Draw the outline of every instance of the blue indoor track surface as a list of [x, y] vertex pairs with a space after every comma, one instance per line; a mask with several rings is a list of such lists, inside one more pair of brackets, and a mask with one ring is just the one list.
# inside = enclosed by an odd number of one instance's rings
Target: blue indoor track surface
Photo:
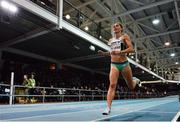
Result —
[[180, 110], [180, 103], [178, 99], [178, 96], [169, 96], [171, 97], [157, 98], [142, 99], [130, 100], [114, 100], [113, 103], [112, 107], [111, 114], [105, 116], [101, 114], [106, 106], [106, 101], [99, 101], [77, 102], [59, 103], [43, 104], [31, 104], [11, 105], [13, 106], [5, 105], [0, 105], [0, 121], [55, 121], [168, 121], [170, 122]]

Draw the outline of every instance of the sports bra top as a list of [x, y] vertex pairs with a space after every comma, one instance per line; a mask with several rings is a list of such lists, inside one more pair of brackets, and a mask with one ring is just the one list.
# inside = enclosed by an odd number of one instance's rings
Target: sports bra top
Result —
[[123, 40], [121, 36], [120, 38], [116, 39], [117, 38], [112, 38], [111, 42], [109, 44], [112, 52], [113, 51], [120, 51], [125, 49], [125, 45]]

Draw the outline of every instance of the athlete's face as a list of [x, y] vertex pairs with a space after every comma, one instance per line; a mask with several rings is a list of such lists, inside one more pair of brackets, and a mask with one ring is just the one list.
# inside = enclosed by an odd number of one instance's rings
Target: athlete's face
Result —
[[115, 23], [113, 26], [114, 33], [118, 33], [122, 31], [122, 29], [119, 23]]
[[27, 79], [27, 75], [24, 75], [24, 79]]
[[34, 75], [32, 73], [31, 78], [34, 78]]

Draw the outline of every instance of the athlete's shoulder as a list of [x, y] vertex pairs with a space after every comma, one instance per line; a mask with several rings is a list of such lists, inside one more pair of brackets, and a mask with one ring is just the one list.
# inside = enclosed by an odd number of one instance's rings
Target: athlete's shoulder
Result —
[[124, 34], [122, 36], [126, 38], [127, 37], [128, 37], [130, 36], [126, 33], [122, 33]]
[[123, 35], [123, 39], [128, 40], [130, 40], [130, 38], [128, 34], [124, 33]]

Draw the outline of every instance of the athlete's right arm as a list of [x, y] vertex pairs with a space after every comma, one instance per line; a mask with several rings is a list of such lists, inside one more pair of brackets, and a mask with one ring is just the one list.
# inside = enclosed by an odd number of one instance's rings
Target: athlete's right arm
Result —
[[110, 52], [109, 51], [107, 52], [100, 50], [98, 50], [98, 54], [101, 56], [110, 56]]
[[[111, 52], [107, 51], [107, 52], [100, 50], [98, 50], [98, 54], [101, 56], [110, 56], [111, 54]], [[112, 45], [110, 44], [112, 39], [109, 39], [108, 44], [108, 45]]]

